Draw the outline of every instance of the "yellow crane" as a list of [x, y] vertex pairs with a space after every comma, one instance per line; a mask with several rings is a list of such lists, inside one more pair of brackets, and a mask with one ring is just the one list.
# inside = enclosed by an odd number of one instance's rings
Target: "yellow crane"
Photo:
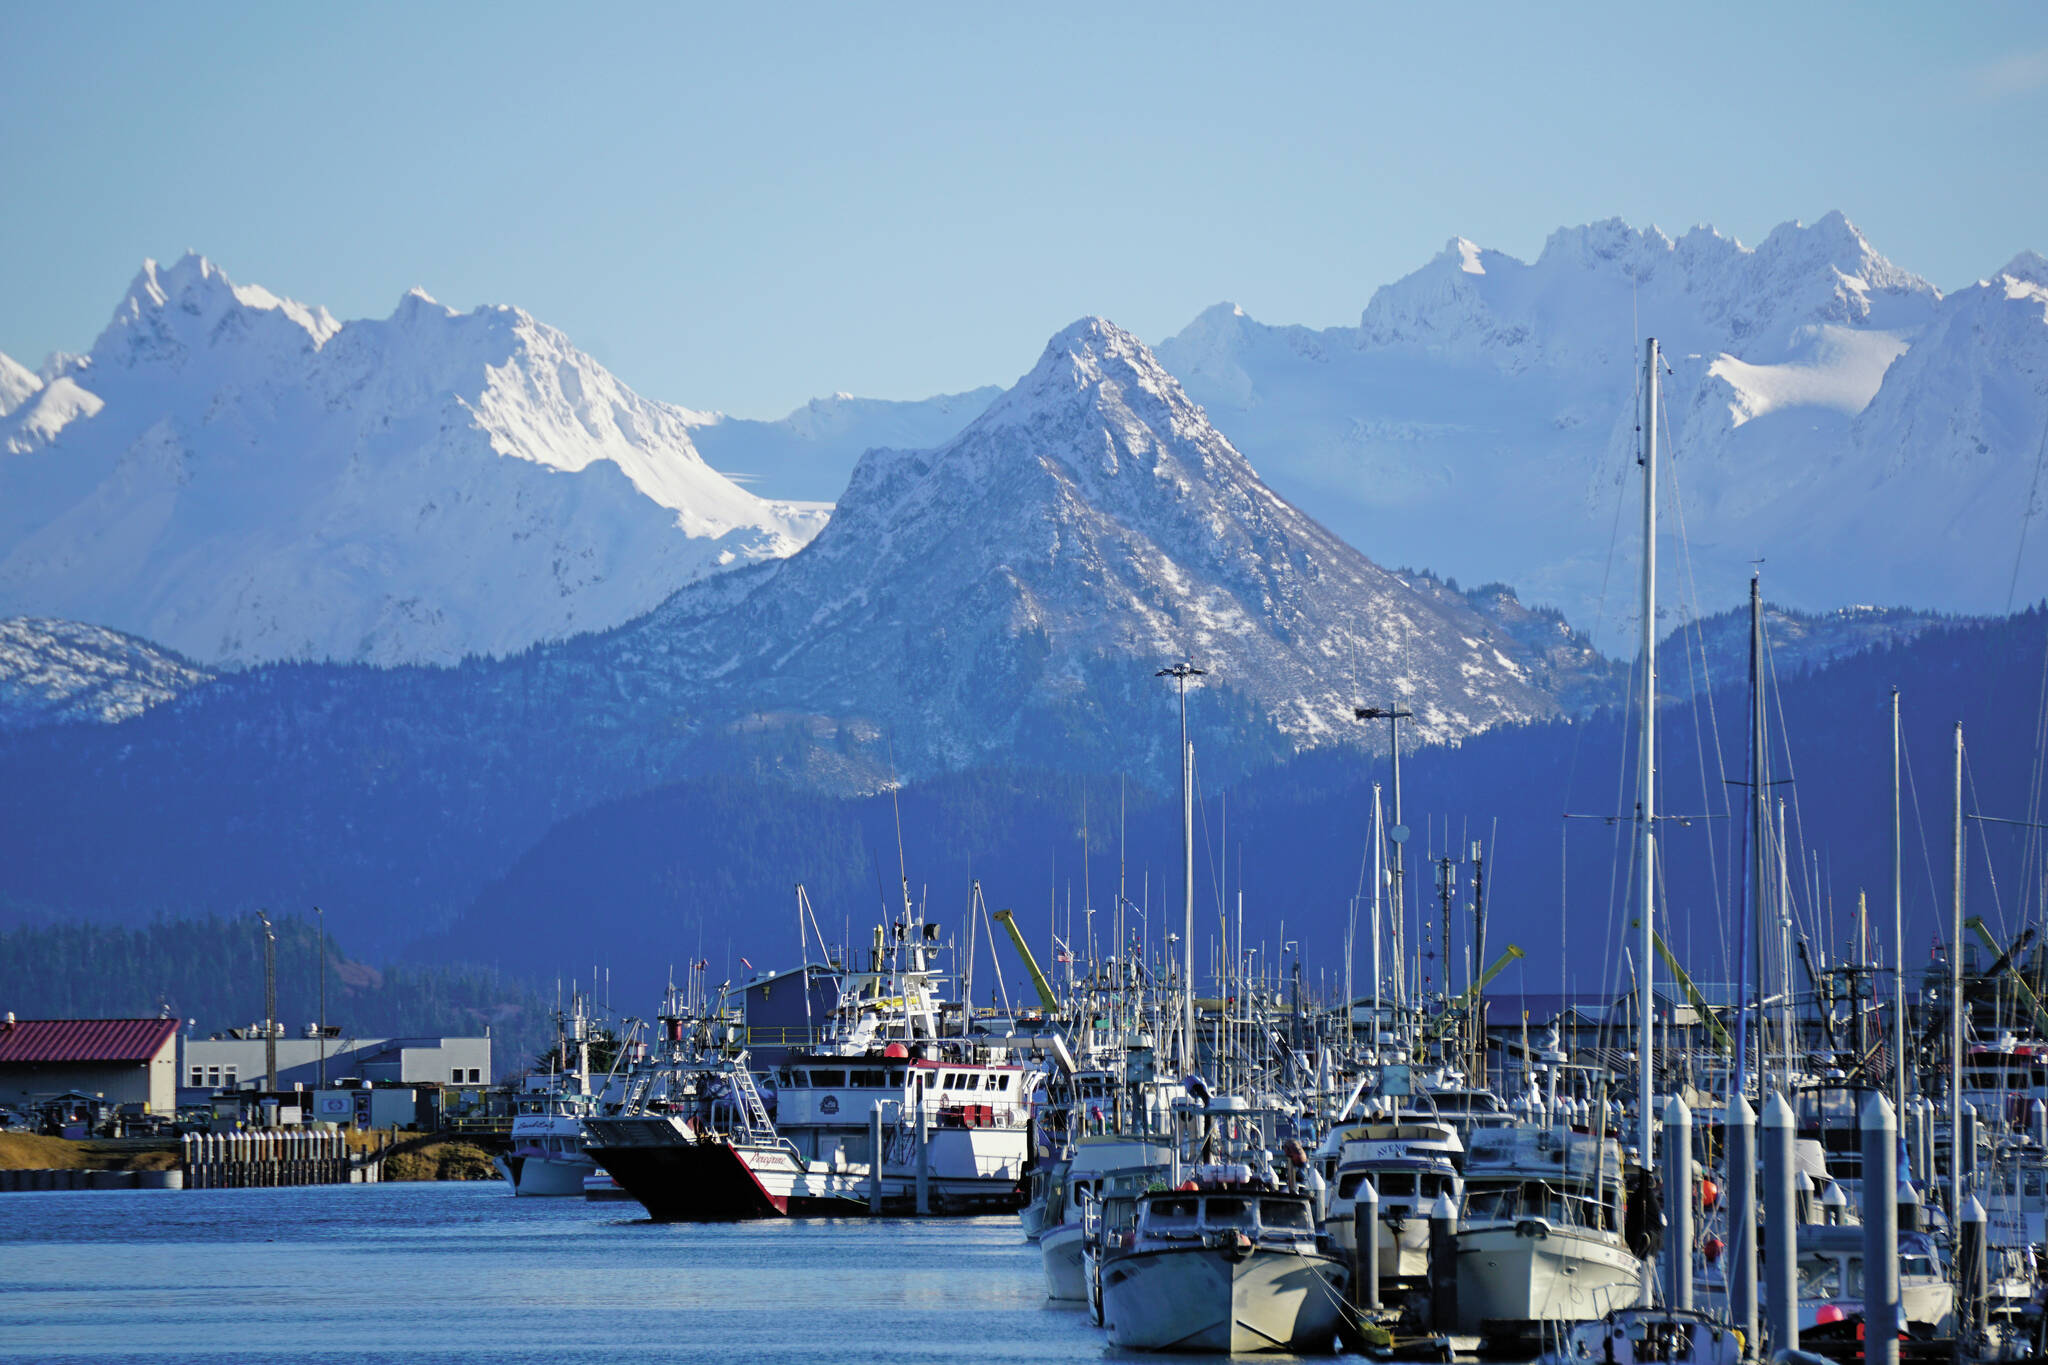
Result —
[[1044, 975], [1021, 932], [1015, 924], [1013, 910], [1006, 908], [993, 912], [992, 918], [1006, 929], [1029, 974], [1044, 1007], [1050, 1013], [1056, 1013], [1060, 1007], [1057, 996], [1048, 978]]
[[1475, 1002], [1484, 988], [1513, 962], [1524, 958], [1526, 954], [1518, 945], [1510, 944], [1504, 953], [1482, 972], [1478, 980], [1447, 1004], [1444, 1012], [1430, 1029], [1431, 1038], [1441, 1037], [1450, 1030], [1450, 1022]]
[[1725, 1054], [1733, 1054], [1733, 1044], [1724, 1027], [1661, 936], [1653, 931], [1653, 944], [1660, 959], [1685, 993], [1689, 1002], [1708, 1030], [1717, 1048]]
[[1993, 937], [1981, 918], [1973, 916], [1966, 920], [1964, 927], [1974, 932], [1995, 956], [1994, 965], [1984, 974], [1987, 978], [1999, 974], [2008, 967], [2017, 993], [2030, 1010], [2037, 1028], [2048, 1033], [2048, 1011], [2044, 1011], [2041, 1000], [2013, 961], [2016, 954], [2024, 946], [2026, 935], [2011, 949], [2002, 948]]

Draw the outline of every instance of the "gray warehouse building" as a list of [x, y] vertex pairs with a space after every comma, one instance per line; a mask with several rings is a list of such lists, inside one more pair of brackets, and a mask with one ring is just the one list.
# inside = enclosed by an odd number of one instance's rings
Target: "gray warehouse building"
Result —
[[[314, 1091], [350, 1080], [381, 1086], [420, 1085], [489, 1085], [493, 1080], [490, 1037], [321, 1038], [313, 1037], [276, 1037], [277, 1089]], [[265, 1044], [259, 1025], [233, 1037], [181, 1038], [177, 1070], [179, 1096], [182, 1103], [197, 1102], [216, 1091], [257, 1088], [264, 1084]]]

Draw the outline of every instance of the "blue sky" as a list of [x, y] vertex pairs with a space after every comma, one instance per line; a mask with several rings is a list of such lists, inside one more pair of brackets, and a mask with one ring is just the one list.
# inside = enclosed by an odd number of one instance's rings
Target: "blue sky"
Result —
[[1352, 323], [1375, 287], [1417, 266], [1456, 234], [1529, 258], [1555, 226], [1615, 216], [1676, 231], [1704, 221], [1753, 243], [1778, 222], [1843, 209], [1896, 262], [1952, 289], [2048, 239], [2048, 5], [1208, 6], [528, 6], [13, 7], [0, 38], [0, 349], [28, 363], [90, 342], [143, 258], [201, 250], [234, 276], [351, 316], [383, 315], [415, 284], [456, 307], [512, 302], [557, 325], [646, 395], [772, 417], [821, 392], [907, 397], [1015, 379], [1059, 326], [1099, 312], [1156, 341], [1224, 298], [1271, 322]]

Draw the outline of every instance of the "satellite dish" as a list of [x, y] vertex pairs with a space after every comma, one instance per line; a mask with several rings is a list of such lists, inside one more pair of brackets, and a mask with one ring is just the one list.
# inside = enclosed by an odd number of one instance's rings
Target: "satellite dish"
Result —
[[1403, 844], [1410, 838], [1411, 830], [1405, 825], [1394, 825], [1389, 832], [1389, 836], [1396, 844]]

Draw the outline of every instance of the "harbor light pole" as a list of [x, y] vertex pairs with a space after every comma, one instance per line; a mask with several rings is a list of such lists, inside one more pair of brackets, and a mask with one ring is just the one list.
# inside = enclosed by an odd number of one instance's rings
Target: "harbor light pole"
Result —
[[318, 968], [319, 972], [319, 992], [318, 996], [319, 1012], [319, 1038], [318, 1089], [326, 1088], [325, 1069], [325, 1048], [327, 1037], [325, 1006], [326, 961], [324, 926], [324, 910], [316, 906]]
[[1205, 672], [1185, 660], [1168, 668], [1157, 670], [1156, 677], [1173, 677], [1178, 684], [1180, 717], [1180, 757], [1183, 819], [1184, 922], [1183, 943], [1183, 1033], [1184, 1075], [1193, 1073], [1197, 1063], [1193, 970], [1194, 864], [1192, 842], [1192, 753], [1188, 742], [1186, 696], [1188, 679], [1205, 676]]
[[276, 1042], [275, 933], [266, 912], [258, 911], [257, 916], [262, 926], [265, 942], [264, 1019], [265, 1063], [265, 1093], [276, 1093]]

